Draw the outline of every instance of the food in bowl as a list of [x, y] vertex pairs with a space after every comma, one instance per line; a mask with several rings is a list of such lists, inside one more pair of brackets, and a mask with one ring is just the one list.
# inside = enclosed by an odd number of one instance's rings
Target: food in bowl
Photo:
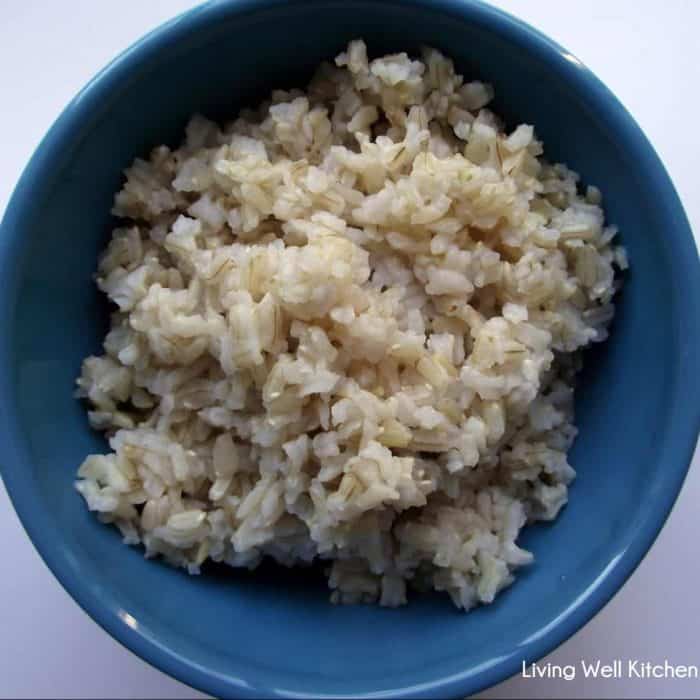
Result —
[[616, 228], [606, 225], [599, 192], [592, 186], [580, 192], [577, 173], [546, 161], [532, 126], [522, 125], [506, 134], [502, 121], [486, 107], [494, 93], [487, 84], [463, 81], [448, 58], [430, 48], [416, 61], [401, 53], [369, 61], [363, 41], [353, 41], [334, 63], [321, 65], [306, 91], [273, 91], [271, 100], [222, 128], [198, 115], [189, 122], [184, 143], [175, 151], [161, 145], [129, 168], [112, 210], [122, 220], [100, 261], [97, 284], [116, 305], [102, 355], [84, 360], [77, 393], [90, 403], [90, 424], [109, 435], [110, 455], [90, 455], [79, 468], [77, 488], [101, 520], [118, 526], [126, 542], [197, 574], [207, 560], [253, 569], [266, 556], [288, 566], [325, 561], [333, 602], [405, 604], [407, 588], [444, 590], [464, 611], [493, 599], [533, 557], [516, 543], [527, 522], [556, 519], [575, 474], [566, 457], [574, 437], [573, 386], [582, 348], [605, 339], [619, 282], [614, 271], [627, 267], [624, 249], [613, 244]]

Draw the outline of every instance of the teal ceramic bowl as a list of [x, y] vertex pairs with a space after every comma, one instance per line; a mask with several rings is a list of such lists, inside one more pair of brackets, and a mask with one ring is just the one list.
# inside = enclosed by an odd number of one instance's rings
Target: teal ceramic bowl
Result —
[[[27, 532], [56, 577], [83, 608], [114, 637], [149, 662], [187, 683], [219, 697], [462, 697], [505, 678], [560, 644], [601, 608], [634, 570], [656, 537], [680, 489], [696, 440], [700, 419], [699, 315], [700, 265], [686, 217], [664, 168], [638, 127], [617, 100], [575, 57], [526, 25], [490, 7], [465, 0], [236, 0], [207, 4], [177, 18], [153, 32], [110, 64], [72, 101], [43, 140], [21, 178], [4, 217], [0, 239], [0, 458], [3, 479]], [[253, 574], [234, 571], [193, 577], [143, 558], [141, 551], [123, 546], [117, 534], [90, 515], [72, 486], [76, 468], [87, 453], [104, 448], [103, 440], [89, 429], [83, 407], [71, 397], [81, 358], [97, 350], [107, 326], [107, 312], [90, 278], [110, 233], [110, 201], [127, 163], [156, 144], [177, 142], [188, 116], [197, 110], [217, 119], [256, 102], [273, 87], [303, 86], [314, 67], [356, 37], [365, 37], [373, 54], [433, 44], [455, 59], [460, 72], [492, 82], [498, 98], [496, 107], [509, 121], [534, 123], [551, 159], [565, 161], [604, 191], [609, 219], [619, 225], [631, 262], [609, 343], [590, 354], [579, 388], [577, 407], [580, 435], [570, 457], [579, 474], [568, 506], [554, 525], [530, 527], [523, 539], [537, 560], [494, 604], [463, 616], [442, 596], [417, 597], [403, 610], [330, 606], [321, 578], [271, 568]]]

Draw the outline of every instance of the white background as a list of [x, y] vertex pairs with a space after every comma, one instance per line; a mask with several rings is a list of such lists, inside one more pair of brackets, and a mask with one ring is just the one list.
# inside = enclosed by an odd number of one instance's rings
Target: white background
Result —
[[[697, 119], [700, 108], [700, 62], [697, 58], [700, 0], [596, 0], [587, 3], [556, 0], [496, 0], [496, 4], [536, 26], [578, 56], [611, 88], [637, 119], [663, 159], [679, 191], [695, 231], [700, 231], [700, 202], [696, 173], [700, 154]], [[26, 537], [0, 483], [0, 531], [3, 535], [3, 566], [0, 575], [0, 697], [185, 698], [201, 697], [198, 693], [160, 673], [117, 644], [80, 610], [48, 572]], [[22, 168], [59, 111], [99, 68], [148, 30], [195, 3], [188, 0], [0, 0], [0, 83], [4, 95], [0, 109], [0, 207], [3, 211]], [[694, 533], [700, 522], [696, 504], [700, 496], [698, 454], [672, 515], [649, 555], [615, 599], [588, 625], [546, 659], [555, 664], [579, 664], [581, 659], [638, 659], [700, 665], [700, 570]], [[699, 697], [699, 680], [557, 680], [528, 680], [516, 677], [482, 694], [484, 698], [529, 697]]]

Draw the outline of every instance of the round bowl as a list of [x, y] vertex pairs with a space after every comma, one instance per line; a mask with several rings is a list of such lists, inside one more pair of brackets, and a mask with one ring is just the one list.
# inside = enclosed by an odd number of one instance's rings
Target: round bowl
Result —
[[[116, 639], [151, 663], [187, 683], [218, 697], [302, 697], [306, 696], [461, 697], [499, 681], [553, 649], [590, 619], [624, 583], [654, 541], [679, 491], [694, 448], [700, 422], [700, 374], [698, 365], [700, 266], [688, 223], [668, 176], [649, 143], [619, 102], [576, 58], [528, 26], [488, 6], [462, 0], [238, 0], [201, 6], [167, 23], [126, 51], [85, 87], [54, 124], [23, 173], [1, 225], [0, 274], [5, 289], [0, 299], [0, 457], [3, 479], [26, 530], [49, 567], [75, 600]], [[537, 559], [495, 603], [464, 616], [442, 595], [415, 596], [408, 607], [392, 611], [368, 606], [332, 607], [320, 577], [268, 568], [252, 574], [233, 570], [194, 577], [144, 558], [140, 550], [124, 546], [114, 529], [98, 524], [72, 487], [76, 469], [87, 453], [105, 448], [103, 439], [89, 429], [84, 409], [72, 396], [81, 358], [98, 350], [107, 326], [107, 309], [91, 281], [97, 257], [109, 237], [111, 200], [126, 165], [158, 143], [177, 143], [188, 116], [197, 111], [218, 119], [257, 102], [273, 87], [303, 86], [314, 67], [356, 37], [365, 38], [373, 54], [435, 45], [454, 59], [461, 73], [493, 83], [497, 97], [495, 109], [511, 121], [535, 124], [550, 160], [563, 160], [603, 191], [609, 220], [618, 225], [631, 262], [609, 342], [589, 354], [576, 399], [580, 435], [570, 456], [578, 473], [567, 508], [553, 525], [530, 527], [522, 539]]]

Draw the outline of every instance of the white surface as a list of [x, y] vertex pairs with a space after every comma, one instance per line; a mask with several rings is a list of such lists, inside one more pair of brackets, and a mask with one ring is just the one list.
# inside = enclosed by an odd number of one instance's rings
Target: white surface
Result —
[[[696, 122], [699, 107], [700, 64], [695, 53], [700, 5], [696, 0], [611, 0], [607, 2], [567, 3], [556, 0], [496, 0], [496, 4], [531, 23], [571, 50], [601, 78], [632, 112], [658, 150], [678, 188], [695, 231], [700, 231], [700, 203], [694, 166], [700, 153]], [[189, 698], [202, 696], [150, 667], [116, 643], [80, 610], [54, 579], [31, 547], [0, 485], [0, 530], [4, 536], [4, 559], [12, 564], [0, 575], [0, 697]], [[195, 3], [190, 0], [63, 0], [3, 0], [0, 10], [0, 81], [5, 99], [1, 111], [0, 212], [5, 206], [19, 173], [58, 112], [98, 69], [149, 29]], [[619, 594], [591, 623], [547, 658], [552, 664], [580, 664], [580, 660], [634, 659], [700, 665], [700, 595], [700, 567], [692, 534], [698, 526], [696, 503], [700, 495], [699, 455], [668, 523], [645, 561]], [[484, 698], [527, 697], [699, 697], [699, 680], [533, 680], [516, 677], [482, 694]]]

